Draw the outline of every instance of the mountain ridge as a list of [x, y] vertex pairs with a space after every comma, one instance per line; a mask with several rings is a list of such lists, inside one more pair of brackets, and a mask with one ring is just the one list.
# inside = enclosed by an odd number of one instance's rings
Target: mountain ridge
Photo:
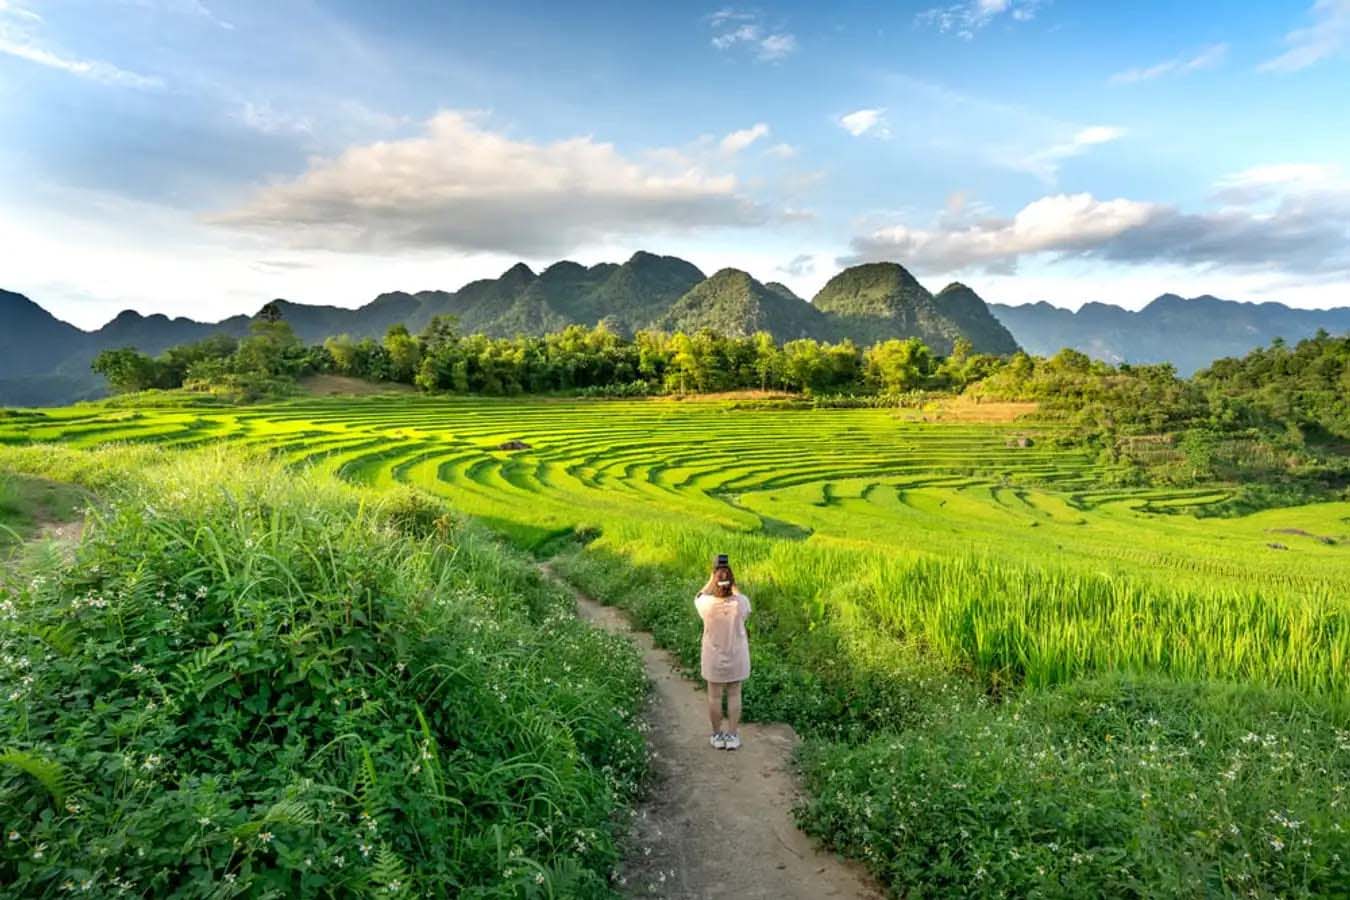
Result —
[[[1012, 353], [1020, 346], [1037, 355], [1048, 355], [1068, 346], [1109, 362], [1172, 362], [1185, 375], [1223, 356], [1240, 355], [1279, 336], [1291, 342], [1323, 328], [1335, 333], [1350, 331], [1350, 307], [1301, 311], [1273, 301], [1245, 303], [1203, 295], [1191, 299], [1164, 293], [1137, 311], [1092, 301], [1073, 311], [1042, 302], [1017, 306], [987, 303], [968, 285], [955, 281], [933, 294], [899, 263], [870, 263], [839, 271], [809, 302], [778, 281], [762, 283], [740, 269], [723, 269], [709, 277], [685, 259], [639, 251], [623, 263], [603, 262], [588, 266], [565, 259], [536, 271], [522, 261], [496, 277], [474, 280], [455, 290], [386, 291], [358, 308], [298, 303], [280, 298], [272, 301], [302, 340], [312, 344], [338, 334], [379, 339], [394, 323], [419, 333], [435, 315], [456, 315], [461, 331], [503, 336], [544, 333], [573, 324], [593, 326], [601, 322], [621, 334], [652, 327], [693, 331], [704, 327], [735, 335], [767, 330], [781, 341], [802, 337], [867, 344], [891, 338], [919, 337], [942, 355], [964, 336], [981, 352]], [[131, 346], [151, 354], [217, 333], [245, 337], [255, 316], [238, 314], [213, 322], [124, 310], [95, 330], [86, 331], [61, 320], [24, 295], [0, 289], [0, 404], [25, 405], [57, 404], [100, 396], [106, 385], [88, 366], [100, 350]]]
[[[963, 333], [983, 352], [1011, 352], [1017, 345], [972, 290], [963, 307], [944, 312], [934, 297], [897, 263], [852, 276], [860, 290], [879, 274], [906, 287], [901, 292], [883, 285], [870, 290], [884, 301], [887, 314], [865, 322], [848, 314], [846, 303], [840, 314], [819, 308], [820, 293], [810, 303], [779, 282], [762, 283], [740, 269], [724, 269], [709, 277], [687, 260], [639, 251], [623, 263], [603, 262], [588, 266], [564, 259], [537, 271], [520, 261], [497, 277], [474, 280], [456, 290], [388, 291], [357, 308], [295, 303], [280, 297], [270, 302], [304, 342], [315, 343], [339, 334], [378, 339], [395, 323], [419, 333], [436, 315], [454, 315], [462, 332], [504, 336], [548, 333], [575, 324], [591, 327], [601, 323], [623, 335], [651, 327], [692, 331], [706, 328], [735, 336], [766, 330], [782, 341], [805, 337], [832, 341], [850, 338], [862, 344], [892, 338], [919, 337], [944, 354]], [[256, 316], [234, 315], [213, 323], [125, 309], [99, 328], [87, 332], [55, 318], [38, 304], [21, 295], [6, 292], [0, 299], [0, 327], [8, 341], [0, 337], [0, 404], [56, 404], [98, 395], [105, 385], [88, 367], [100, 350], [131, 346], [153, 356], [172, 346], [220, 333], [245, 337]]]
[[1026, 351], [1038, 355], [1050, 355], [1067, 346], [1111, 363], [1173, 363], [1181, 375], [1189, 375], [1222, 357], [1239, 356], [1279, 338], [1292, 342], [1313, 335], [1319, 328], [1335, 334], [1350, 332], [1350, 306], [1298, 309], [1273, 301], [1249, 302], [1226, 300], [1207, 294], [1189, 298], [1165, 292], [1137, 311], [1099, 302], [1088, 302], [1075, 311], [1041, 301], [1022, 305], [989, 304], [989, 310], [1003, 322]]

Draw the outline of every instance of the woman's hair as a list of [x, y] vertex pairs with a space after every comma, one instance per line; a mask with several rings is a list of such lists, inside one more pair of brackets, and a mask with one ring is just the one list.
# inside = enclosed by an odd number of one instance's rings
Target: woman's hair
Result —
[[703, 589], [702, 593], [721, 598], [726, 598], [732, 596], [736, 587], [734, 574], [728, 565], [719, 565], [714, 568], [708, 582]]

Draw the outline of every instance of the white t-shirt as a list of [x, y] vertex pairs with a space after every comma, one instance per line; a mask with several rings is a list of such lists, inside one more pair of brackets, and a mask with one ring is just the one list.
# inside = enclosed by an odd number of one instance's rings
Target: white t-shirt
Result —
[[748, 679], [750, 672], [750, 658], [745, 623], [752, 609], [748, 597], [736, 591], [731, 597], [723, 598], [701, 593], [695, 599], [695, 606], [703, 622], [701, 669], [703, 679], [715, 683], [739, 682]]

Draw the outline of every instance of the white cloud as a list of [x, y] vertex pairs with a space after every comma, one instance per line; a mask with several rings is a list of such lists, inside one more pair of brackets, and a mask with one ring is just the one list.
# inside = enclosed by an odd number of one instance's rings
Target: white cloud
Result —
[[748, 49], [759, 61], [776, 62], [786, 58], [798, 49], [798, 42], [795, 35], [781, 28], [772, 28], [766, 25], [761, 13], [728, 7], [719, 10], [708, 16], [706, 20], [714, 32], [711, 41], [712, 46], [721, 51], [728, 51], [738, 47]]
[[143, 89], [163, 88], [163, 81], [157, 77], [147, 76], [126, 70], [105, 62], [67, 57], [38, 46], [26, 40], [14, 40], [0, 33], [0, 53], [19, 58], [43, 66], [63, 71], [76, 76], [111, 85]]
[[798, 154], [797, 149], [791, 145], [786, 143], [779, 143], [770, 147], [764, 151], [765, 155], [778, 159], [785, 160], [795, 158]]
[[37, 13], [6, 0], [0, 0], [0, 53], [83, 78], [110, 85], [143, 89], [152, 89], [164, 87], [161, 79], [132, 72], [102, 61], [81, 59], [46, 47], [35, 37], [41, 29], [44, 20]]
[[[1235, 204], [1212, 212], [1186, 213], [1170, 205], [1122, 198], [1102, 201], [1088, 194], [1046, 196], [1024, 206], [1011, 219], [940, 216], [933, 226], [921, 229], [897, 224], [876, 229], [851, 241], [852, 253], [841, 263], [893, 258], [924, 272], [949, 273], [973, 269], [1009, 274], [1026, 258], [1044, 255], [1053, 259], [1090, 258], [1109, 262], [1304, 274], [1308, 276], [1350, 276], [1350, 183], [1306, 180], [1309, 171], [1270, 166], [1221, 180], [1219, 186], [1276, 189], [1274, 209]], [[1267, 193], [1248, 200], [1271, 199]]]
[[8, 16], [34, 23], [39, 23], [43, 21], [42, 17], [37, 13], [29, 9], [17, 5], [7, 0], [0, 0], [0, 15]]
[[915, 18], [915, 24], [936, 28], [939, 32], [953, 34], [965, 40], [971, 40], [977, 31], [981, 30], [1006, 13], [1017, 22], [1026, 22], [1034, 18], [1044, 0], [967, 0], [967, 2], [929, 8], [918, 13]]
[[816, 268], [815, 258], [813, 254], [802, 253], [797, 255], [787, 262], [776, 267], [777, 271], [796, 278], [800, 278], [814, 273]]
[[971, 224], [960, 224], [932, 229], [917, 229], [899, 225], [881, 228], [853, 241], [854, 260], [894, 258], [923, 271], [951, 271], [978, 266], [1002, 271], [1015, 266], [1019, 256], [1049, 251], [1066, 252], [1088, 249], [1146, 222], [1155, 212], [1155, 206], [1122, 199], [1101, 202], [1087, 194], [1046, 196], [1024, 207], [1010, 220], [989, 219]]
[[313, 159], [307, 172], [292, 181], [263, 188], [244, 206], [210, 217], [213, 223], [283, 236], [294, 245], [346, 251], [393, 251], [413, 249], [507, 252], [538, 258], [567, 253], [578, 247], [616, 236], [762, 224], [771, 214], [740, 193], [734, 175], [709, 173], [697, 166], [678, 168], [679, 153], [651, 154], [642, 163], [622, 156], [613, 146], [584, 136], [543, 144], [513, 139], [483, 128], [469, 115], [448, 110], [429, 120], [425, 136], [351, 147], [335, 159]]
[[1350, 184], [1344, 177], [1340, 166], [1333, 164], [1285, 163], [1252, 167], [1223, 177], [1216, 184], [1215, 199], [1233, 205], [1247, 205], [1259, 203], [1289, 193], [1305, 193], [1315, 192], [1330, 194], [1350, 190]]
[[757, 54], [758, 58], [765, 61], [773, 61], [782, 59], [795, 52], [798, 46], [795, 36], [789, 33], [776, 33], [767, 35], [759, 43]]
[[1148, 67], [1130, 69], [1117, 73], [1109, 78], [1112, 84], [1131, 84], [1155, 79], [1170, 74], [1181, 75], [1218, 66], [1223, 62], [1227, 55], [1229, 47], [1224, 43], [1217, 43], [1204, 48], [1192, 56], [1179, 56]]
[[889, 137], [889, 131], [884, 116], [886, 110], [882, 108], [864, 108], [841, 116], [838, 120], [838, 125], [855, 137], [860, 137], [869, 133], [876, 137], [881, 138]]
[[1068, 139], [1027, 155], [1009, 160], [1007, 165], [1014, 170], [1028, 172], [1050, 185], [1055, 182], [1063, 161], [1083, 154], [1093, 147], [1118, 140], [1126, 133], [1124, 129], [1111, 126], [1090, 126], [1080, 129]]
[[1350, 0], [1317, 0], [1308, 12], [1315, 21], [1312, 25], [1290, 31], [1283, 39], [1288, 48], [1284, 53], [1267, 61], [1258, 67], [1261, 71], [1284, 72], [1298, 71], [1325, 59], [1337, 56], [1350, 46]]
[[769, 126], [764, 123], [758, 123], [751, 127], [731, 132], [722, 139], [719, 145], [724, 154], [733, 155], [747, 148], [760, 138], [768, 135], [770, 131]]
[[297, 116], [279, 111], [266, 102], [243, 101], [231, 115], [247, 127], [258, 132], [271, 135], [284, 134], [312, 134], [314, 130], [314, 122], [307, 116]]

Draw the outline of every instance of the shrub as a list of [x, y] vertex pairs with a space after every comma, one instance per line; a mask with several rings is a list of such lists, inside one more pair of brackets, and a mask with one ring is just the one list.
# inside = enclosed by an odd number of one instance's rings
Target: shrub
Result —
[[321, 476], [298, 476], [259, 458], [236, 463], [215, 452], [127, 469], [70, 564], [10, 573], [0, 591], [0, 678], [9, 701], [0, 709], [0, 882], [12, 896], [58, 895], [64, 889], [184, 896], [353, 894], [487, 897], [608, 895], [616, 810], [631, 797], [645, 757], [633, 719], [644, 688], [640, 665], [628, 643], [592, 630], [574, 618], [570, 598], [492, 540], [408, 495], [384, 503]]

